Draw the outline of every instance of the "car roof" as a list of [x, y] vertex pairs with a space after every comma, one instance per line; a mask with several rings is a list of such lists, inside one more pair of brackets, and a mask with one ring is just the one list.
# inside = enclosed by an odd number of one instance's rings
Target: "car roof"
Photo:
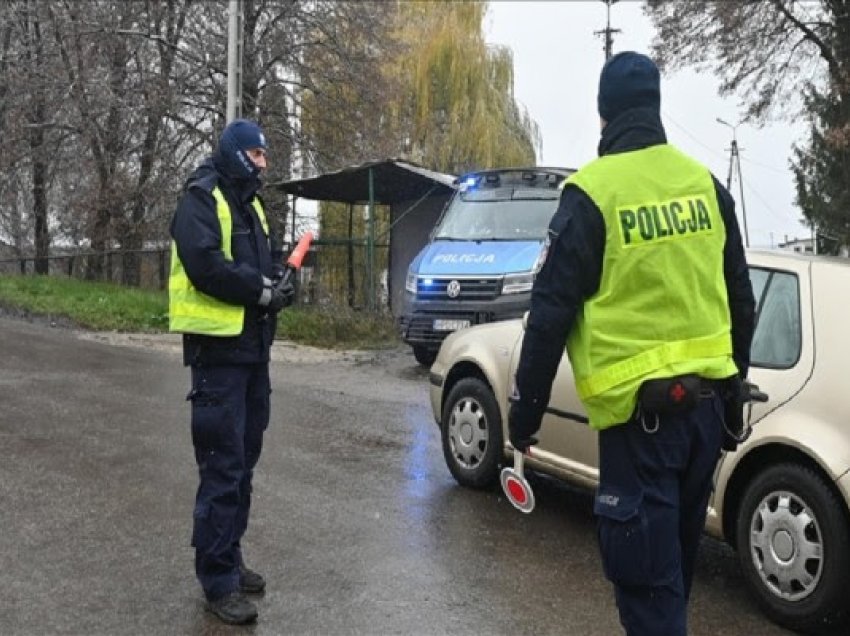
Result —
[[780, 266], [784, 263], [795, 262], [804, 262], [822, 265], [834, 265], [840, 267], [850, 267], [850, 259], [836, 256], [807, 254], [795, 252], [779, 250], [757, 249], [752, 248], [746, 250], [747, 260], [762, 265], [771, 265]]

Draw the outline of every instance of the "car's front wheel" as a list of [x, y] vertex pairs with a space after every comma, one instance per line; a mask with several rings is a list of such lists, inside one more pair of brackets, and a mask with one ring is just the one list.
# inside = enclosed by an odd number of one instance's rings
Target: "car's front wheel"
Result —
[[451, 389], [444, 404], [441, 421], [441, 433], [444, 456], [450, 472], [461, 485], [476, 488], [486, 488], [497, 482], [503, 450], [503, 438], [499, 408], [491, 388], [483, 381], [477, 378], [463, 378]]
[[793, 462], [769, 467], [753, 479], [744, 491], [736, 530], [737, 550], [744, 574], [765, 612], [776, 622], [793, 630], [816, 631], [834, 626], [845, 620], [850, 580], [850, 533], [843, 503], [820, 475], [810, 468]]

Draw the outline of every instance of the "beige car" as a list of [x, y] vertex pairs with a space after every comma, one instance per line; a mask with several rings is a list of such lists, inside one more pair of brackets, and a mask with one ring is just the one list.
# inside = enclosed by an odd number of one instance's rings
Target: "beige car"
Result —
[[[752, 365], [749, 377], [770, 399], [751, 406], [752, 436], [734, 453], [724, 453], [715, 476], [716, 489], [709, 508], [706, 531], [736, 548], [747, 582], [769, 618], [789, 628], [806, 630], [843, 620], [850, 604], [850, 312], [846, 298], [850, 290], [850, 261], [770, 252], [749, 252], [748, 259], [757, 305], [757, 326], [751, 351]], [[468, 328], [451, 334], [444, 342], [430, 373], [432, 411], [440, 427], [445, 460], [456, 481], [465, 486], [481, 488], [497, 484], [500, 467], [513, 456], [507, 440], [507, 397], [519, 356], [523, 330], [521, 319]], [[597, 434], [580, 421], [585, 414], [574, 388], [569, 361], [563, 356], [533, 457], [526, 460], [527, 468], [593, 489], [598, 481]]]

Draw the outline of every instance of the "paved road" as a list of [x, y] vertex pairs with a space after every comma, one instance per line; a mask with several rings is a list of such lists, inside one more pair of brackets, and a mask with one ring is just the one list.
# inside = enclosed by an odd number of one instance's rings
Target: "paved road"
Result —
[[[64, 329], [0, 318], [0, 634], [168, 635], [173, 634], [397, 634], [542, 635], [611, 636], [621, 633], [610, 589], [601, 574], [589, 495], [544, 480], [536, 483], [538, 507], [529, 517], [515, 512], [497, 492], [473, 492], [456, 486], [443, 464], [438, 437], [427, 403], [427, 377], [405, 350], [376, 355], [316, 357], [283, 345], [275, 346], [273, 416], [255, 483], [255, 509], [245, 543], [246, 558], [269, 579], [269, 590], [259, 601], [260, 619], [256, 627], [225, 628], [204, 612], [201, 592], [193, 577], [190, 521], [196, 478], [188, 427], [187, 378], [172, 338], [137, 340], [124, 347]], [[701, 552], [691, 611], [691, 636], [772, 636], [790, 633], [767, 622], [747, 596], [731, 550], [708, 539]]]

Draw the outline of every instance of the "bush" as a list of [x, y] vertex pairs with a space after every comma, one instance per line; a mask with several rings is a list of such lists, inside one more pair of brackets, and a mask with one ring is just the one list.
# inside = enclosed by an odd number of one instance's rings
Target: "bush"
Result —
[[345, 307], [319, 308], [300, 307], [284, 310], [278, 317], [278, 337], [309, 345], [327, 348], [385, 348], [400, 345], [400, 339], [390, 316], [355, 310]]

